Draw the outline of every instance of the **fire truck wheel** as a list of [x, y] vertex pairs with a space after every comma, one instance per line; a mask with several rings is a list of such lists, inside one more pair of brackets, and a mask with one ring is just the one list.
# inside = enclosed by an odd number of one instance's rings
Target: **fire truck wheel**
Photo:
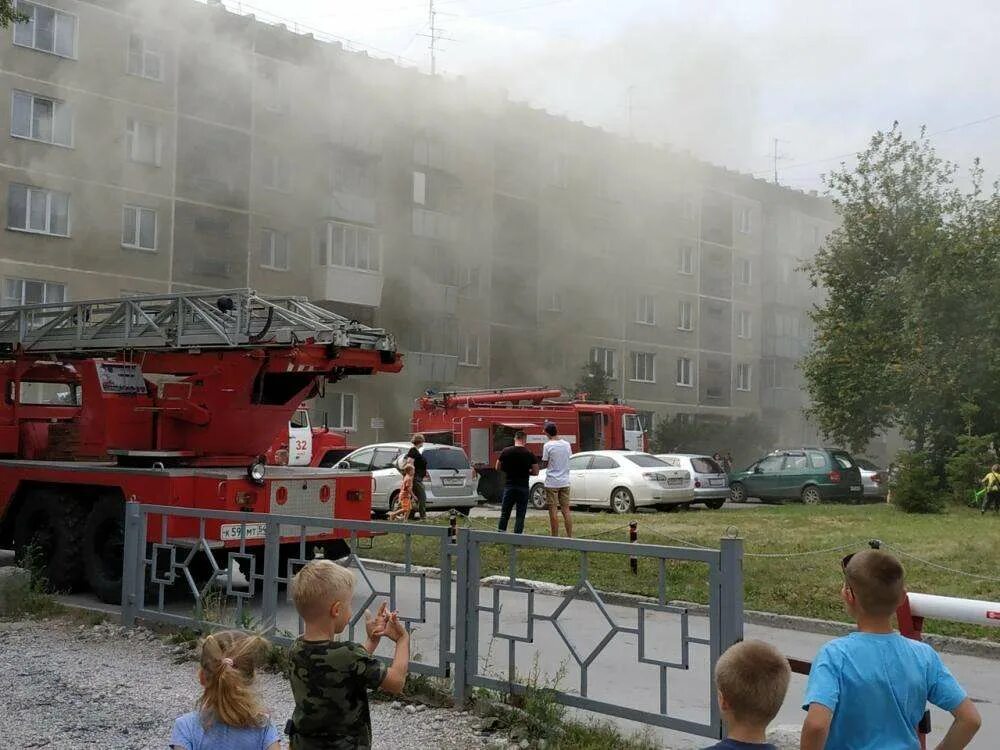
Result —
[[631, 513], [635, 513], [635, 505], [633, 496], [630, 490], [624, 487], [618, 487], [613, 490], [611, 494], [610, 504], [612, 512], [619, 514]]
[[124, 547], [124, 503], [120, 499], [112, 497], [103, 497], [96, 502], [90, 512], [83, 527], [83, 560], [87, 583], [92, 591], [103, 603], [120, 604], [122, 580]]
[[531, 504], [535, 509], [542, 510], [547, 507], [544, 489], [543, 485], [540, 483], [535, 485], [531, 488], [530, 497]]
[[26, 497], [17, 514], [14, 531], [14, 547], [21, 562], [30, 554], [36, 555], [34, 564], [41, 566], [39, 571], [53, 590], [61, 592], [72, 591], [82, 583], [82, 576], [78, 556], [81, 543], [83, 521], [86, 510], [83, 503], [71, 497], [64, 497], [53, 491], [41, 489]]

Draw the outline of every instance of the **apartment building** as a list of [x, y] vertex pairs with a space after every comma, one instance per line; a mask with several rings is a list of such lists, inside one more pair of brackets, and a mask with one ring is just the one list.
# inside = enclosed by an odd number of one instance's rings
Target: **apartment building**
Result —
[[796, 362], [809, 342], [808, 308], [815, 294], [798, 268], [835, 224], [828, 202], [505, 100], [471, 82], [431, 76], [194, 0], [49, 0], [19, 5], [29, 20], [4, 32], [0, 48], [0, 97], [10, 101], [0, 152], [3, 235], [0, 259], [4, 304], [252, 285], [265, 294], [301, 294], [358, 320], [392, 330], [407, 355], [403, 374], [333, 384], [313, 406], [317, 417], [357, 433], [357, 441], [406, 433], [413, 399], [427, 389], [574, 383], [586, 361], [599, 361], [613, 379], [617, 394], [654, 419], [680, 413], [706, 419], [757, 413], [779, 425], [783, 439], [796, 442], [810, 435]]

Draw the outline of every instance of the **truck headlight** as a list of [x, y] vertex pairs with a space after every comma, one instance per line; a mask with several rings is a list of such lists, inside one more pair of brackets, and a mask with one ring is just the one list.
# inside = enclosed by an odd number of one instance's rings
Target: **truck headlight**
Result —
[[258, 485], [263, 485], [265, 476], [265, 463], [261, 460], [257, 460], [248, 467], [247, 474], [250, 481]]

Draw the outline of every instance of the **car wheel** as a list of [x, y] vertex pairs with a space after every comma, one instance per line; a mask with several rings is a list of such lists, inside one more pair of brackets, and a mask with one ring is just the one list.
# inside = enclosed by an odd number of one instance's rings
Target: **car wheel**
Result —
[[817, 487], [813, 486], [807, 486], [802, 490], [801, 497], [803, 503], [807, 505], [817, 505], [821, 503], [822, 498]]
[[544, 487], [540, 482], [532, 487], [530, 494], [531, 505], [536, 509], [541, 510], [546, 508], [546, 503]]
[[722, 508], [725, 502], [725, 499], [716, 499], [714, 500], [710, 500], [705, 502], [706, 507], [713, 510], [717, 510]]
[[730, 499], [735, 503], [745, 503], [747, 499], [745, 487], [742, 483], [736, 482], [731, 485], [730, 490]]
[[399, 490], [391, 494], [389, 501], [389, 508], [387, 514], [393, 512], [397, 510], [399, 506], [399, 502], [400, 495]]
[[634, 513], [635, 509], [634, 498], [630, 490], [624, 487], [619, 487], [612, 490], [610, 501], [610, 507], [612, 512], [619, 514]]

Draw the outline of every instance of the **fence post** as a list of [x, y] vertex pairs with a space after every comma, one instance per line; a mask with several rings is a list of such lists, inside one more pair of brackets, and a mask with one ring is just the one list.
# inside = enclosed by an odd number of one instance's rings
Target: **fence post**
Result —
[[[629, 543], [636, 543], [638, 539], [637, 522], [633, 520], [629, 522], [628, 527], [629, 528], [628, 539]], [[638, 560], [636, 556], [630, 556], [629, 561], [630, 570], [633, 575], [637, 575], [638, 571]]]
[[123, 555], [122, 600], [121, 618], [123, 626], [134, 627], [136, 622], [139, 603], [137, 600], [138, 578], [144, 574], [142, 562], [142, 552], [140, 548], [140, 528], [142, 520], [141, 510], [137, 502], [125, 502], [124, 547]]
[[[454, 687], [455, 705], [463, 707], [468, 697], [466, 659], [467, 654], [466, 641], [468, 634], [468, 624], [467, 613], [469, 605], [469, 572], [468, 568], [469, 544], [469, 529], [457, 528], [453, 540], [457, 548], [456, 566], [456, 603], [454, 669]], [[441, 585], [451, 585], [443, 580]]]
[[721, 586], [720, 607], [721, 641], [719, 650], [720, 654], [732, 645], [743, 640], [744, 606], [743, 557], [743, 538], [723, 538], [720, 542], [720, 582]]
[[280, 524], [271, 521], [267, 521], [265, 536], [264, 561], [263, 566], [262, 609], [261, 622], [263, 633], [266, 635], [276, 630], [277, 623], [278, 595], [278, 586], [280, 550]]

